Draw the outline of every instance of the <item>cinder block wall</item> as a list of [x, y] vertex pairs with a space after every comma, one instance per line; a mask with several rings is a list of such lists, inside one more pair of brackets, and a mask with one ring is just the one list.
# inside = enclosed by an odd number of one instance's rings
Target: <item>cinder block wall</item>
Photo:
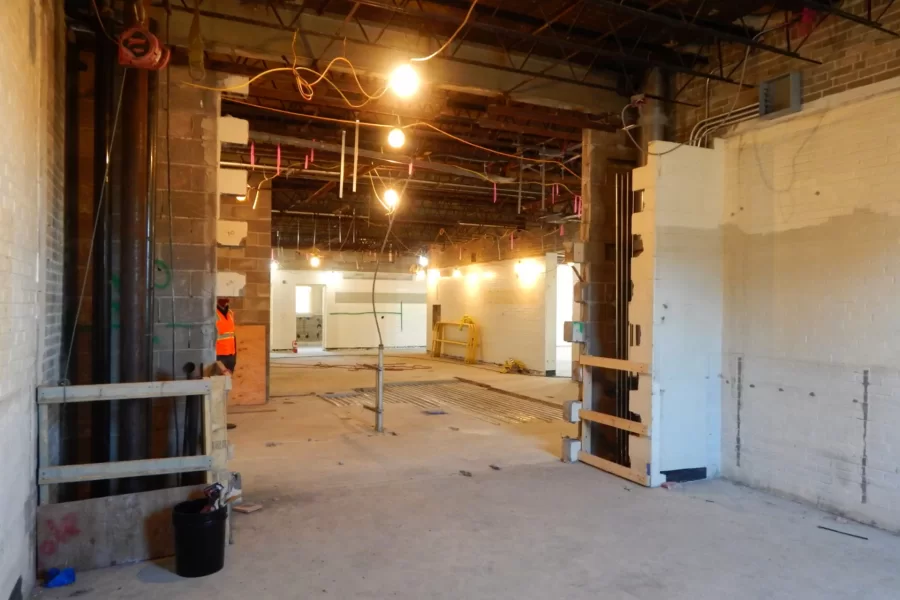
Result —
[[[261, 185], [255, 207], [253, 207], [255, 192], [252, 188], [244, 201], [237, 201], [235, 197], [230, 195], [222, 195], [219, 215], [221, 219], [231, 221], [242, 221], [247, 223], [247, 237], [240, 247], [219, 246], [217, 253], [218, 271], [239, 273], [246, 276], [246, 283], [241, 296], [232, 298], [231, 305], [235, 312], [235, 317], [237, 325], [258, 325], [269, 326], [270, 299], [270, 267], [272, 258], [271, 229], [271, 181]], [[263, 177], [255, 175], [249, 178], [250, 187], [261, 184]]]
[[796, 117], [765, 124], [726, 139], [724, 290], [723, 469], [725, 476], [753, 486], [775, 491], [900, 532], [900, 451], [896, 432], [900, 417], [900, 344], [896, 298], [900, 297], [900, 263], [896, 250], [900, 234], [900, 151], [900, 78], [832, 97]]
[[14, 590], [20, 589], [27, 598], [34, 583], [36, 433], [34, 394], [36, 384], [55, 382], [59, 375], [62, 316], [62, 277], [64, 109], [65, 44], [63, 15], [60, 3], [14, 0], [4, 4], [0, 33], [4, 41], [4, 56], [0, 68], [4, 89], [0, 102], [4, 119], [0, 120], [0, 131], [9, 148], [0, 155], [0, 346], [0, 439], [4, 443], [0, 465], [0, 568], [0, 598], [13, 597]]
[[685, 146], [668, 153], [677, 145], [669, 142], [653, 142], [651, 150], [664, 156], [650, 156], [647, 165], [634, 171], [634, 189], [642, 192], [642, 209], [633, 218], [633, 234], [641, 236], [643, 250], [631, 263], [634, 291], [629, 307], [630, 321], [642, 332], [632, 340], [629, 357], [633, 360], [651, 364], [653, 378], [639, 377], [637, 389], [630, 391], [630, 409], [651, 425], [651, 438], [633, 438], [629, 445], [633, 468], [643, 471], [647, 464], [652, 486], [667, 481], [665, 472], [706, 468], [706, 477], [715, 477], [720, 473], [721, 435], [721, 371], [723, 304], [723, 245], [722, 208], [724, 192], [724, 152]]
[[[215, 361], [215, 326], [216, 218], [218, 151], [217, 121], [219, 113], [219, 93], [182, 85], [190, 79], [187, 67], [171, 67], [160, 74], [157, 151], [158, 155], [155, 237], [156, 241], [156, 257], [154, 345], [155, 374], [158, 379], [172, 379], [174, 358], [174, 378], [184, 378], [183, 367], [188, 362], [207, 365]], [[215, 85], [215, 80], [210, 75], [208, 85]], [[173, 78], [167, 91], [167, 76]], [[167, 96], [172, 105], [168, 115]]]
[[[752, 51], [746, 68], [745, 81], [753, 84], [796, 70], [802, 71], [804, 83], [804, 103], [845, 91], [892, 78], [900, 75], [900, 39], [888, 35], [838, 17], [817, 13], [816, 18], [820, 23], [804, 42], [807, 31], [801, 25], [790, 28], [791, 47], [805, 57], [821, 61], [818, 65], [766, 52]], [[705, 116], [705, 80], [697, 78], [688, 84], [688, 76], [678, 75], [676, 79], [676, 90], [687, 84], [687, 87], [677, 100], [698, 104], [698, 109], [679, 105], [676, 109], [676, 140], [686, 140], [692, 126]], [[750, 88], [742, 92], [735, 105], [736, 86], [712, 81], [709, 85], [710, 96], [709, 115], [714, 116], [727, 113], [733, 105], [740, 108], [758, 100], [758, 88]], [[745, 48], [730, 45], [723, 55], [724, 72], [729, 74], [744, 57]], [[900, 31], [900, 4], [894, 3], [884, 14], [880, 21], [883, 26], [894, 31]], [[841, 9], [865, 17], [867, 0], [848, 0], [840, 4]], [[785, 48], [785, 29], [779, 29], [763, 35], [760, 41]], [[888, 0], [873, 0], [872, 5], [873, 18], [879, 16], [888, 4]], [[710, 72], [718, 72], [718, 55], [714, 50], [711, 54]], [[739, 66], [731, 76], [737, 80], [742, 72]], [[767, 27], [775, 27], [781, 23], [773, 22]]]

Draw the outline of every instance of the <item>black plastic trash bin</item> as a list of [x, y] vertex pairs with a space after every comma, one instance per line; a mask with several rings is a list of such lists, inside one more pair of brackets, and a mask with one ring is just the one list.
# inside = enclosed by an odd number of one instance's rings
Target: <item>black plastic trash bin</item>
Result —
[[223, 507], [213, 512], [202, 513], [203, 508], [209, 503], [206, 499], [184, 501], [173, 508], [173, 520], [175, 539], [175, 558], [176, 572], [179, 576], [191, 578], [209, 575], [217, 572], [224, 567], [224, 559], [227, 513], [227, 509]]

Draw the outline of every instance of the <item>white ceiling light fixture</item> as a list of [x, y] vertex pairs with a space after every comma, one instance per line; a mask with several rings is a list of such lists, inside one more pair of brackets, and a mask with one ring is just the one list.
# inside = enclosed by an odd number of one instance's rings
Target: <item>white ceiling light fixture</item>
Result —
[[317, 255], [312, 255], [309, 259], [309, 264], [314, 268], [318, 268], [321, 264], [321, 260], [319, 256]]
[[401, 148], [405, 143], [405, 135], [403, 131], [399, 128], [395, 128], [390, 131], [387, 139], [389, 145], [393, 148]]
[[429, 258], [425, 255], [419, 255], [418, 260], [418, 264], [423, 267], [427, 267], [429, 263]]
[[391, 74], [389, 80], [389, 87], [399, 98], [408, 98], [414, 95], [418, 91], [419, 85], [419, 76], [410, 64], [404, 64], [395, 68]]

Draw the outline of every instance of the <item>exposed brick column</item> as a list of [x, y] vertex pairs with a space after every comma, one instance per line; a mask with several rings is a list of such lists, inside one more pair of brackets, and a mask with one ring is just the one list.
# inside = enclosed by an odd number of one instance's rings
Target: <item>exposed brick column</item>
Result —
[[[596, 368], [588, 368], [581, 372], [579, 358], [582, 353], [610, 357], [614, 356], [616, 335], [615, 323], [616, 281], [615, 257], [611, 250], [615, 243], [615, 200], [614, 177], [615, 170], [624, 168], [623, 161], [633, 160], [634, 153], [623, 141], [623, 134], [584, 130], [582, 148], [582, 182], [583, 212], [580, 235], [586, 249], [586, 257], [580, 268], [583, 284], [576, 287], [573, 321], [585, 322], [585, 344], [573, 344], [573, 378], [583, 377], [580, 388], [584, 408], [615, 415], [615, 376], [613, 371]], [[583, 426], [582, 444], [585, 451], [613, 461], [615, 448], [615, 430], [586, 422]]]
[[[190, 80], [186, 67], [172, 67], [160, 73], [160, 106], [157, 143], [159, 162], [157, 170], [156, 225], [156, 264], [154, 342], [154, 368], [157, 379], [182, 378], [186, 362], [208, 365], [214, 361], [215, 325], [215, 250], [218, 150], [217, 127], [219, 100], [217, 93], [184, 86], [178, 82]], [[170, 90], [171, 110], [168, 115], [170, 158], [167, 154], [167, 98], [166, 76], [173, 77]], [[169, 218], [169, 182], [171, 178], [171, 220]], [[170, 245], [170, 226], [173, 233]]]

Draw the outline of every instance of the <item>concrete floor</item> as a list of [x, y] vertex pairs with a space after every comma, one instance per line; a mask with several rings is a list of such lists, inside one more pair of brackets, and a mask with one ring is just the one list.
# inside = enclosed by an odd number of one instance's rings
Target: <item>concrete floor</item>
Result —
[[[372, 433], [373, 413], [360, 407], [335, 407], [309, 394], [373, 385], [374, 373], [336, 367], [374, 362], [372, 356], [330, 356], [320, 351], [274, 358], [271, 380], [274, 402], [260, 412], [231, 414], [236, 455], [231, 467], [243, 473], [246, 500], [266, 506], [257, 513], [235, 516], [235, 544], [229, 548], [224, 572], [198, 580], [181, 580], [171, 573], [171, 560], [81, 573], [75, 586], [38, 593], [41, 598], [87, 598], [186, 599], [307, 598], [450, 599], [471, 598], [748, 599], [897, 598], [900, 581], [895, 558], [900, 555], [900, 537], [852, 523], [839, 523], [824, 513], [722, 481], [687, 485], [675, 491], [645, 489], [584, 465], [566, 465], [558, 462], [559, 437], [573, 432], [574, 426], [559, 422], [497, 427], [454, 409], [446, 415], [428, 416], [412, 405], [387, 405], [386, 436]], [[387, 373], [387, 381], [444, 379], [459, 376], [559, 403], [574, 396], [574, 385], [563, 379], [503, 375], [493, 370], [400, 355], [390, 357], [387, 364], [425, 365], [431, 369]], [[819, 529], [819, 525], [867, 537], [863, 540]], [[321, 361], [333, 368], [301, 368]]]

